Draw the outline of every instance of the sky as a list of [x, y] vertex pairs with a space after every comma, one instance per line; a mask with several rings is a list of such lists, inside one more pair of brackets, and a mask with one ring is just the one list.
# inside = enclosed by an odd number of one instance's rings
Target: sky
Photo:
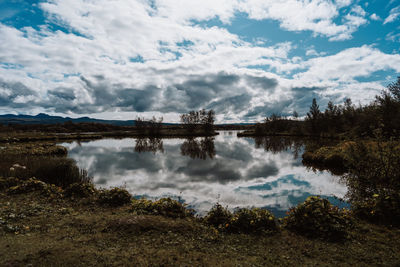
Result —
[[94, 118], [127, 120], [139, 117], [164, 116], [164, 121], [177, 122], [180, 114], [199, 109], [215, 109], [218, 122], [254, 122], [274, 113], [289, 117], [295, 110], [302, 116], [307, 112], [314, 97], [323, 110], [329, 101], [339, 104], [349, 97], [356, 105], [368, 103], [400, 74], [400, 0], [201, 0], [24, 0], [0, 0], [0, 114], [35, 114], [42, 113], [74, 117], [89, 116]]

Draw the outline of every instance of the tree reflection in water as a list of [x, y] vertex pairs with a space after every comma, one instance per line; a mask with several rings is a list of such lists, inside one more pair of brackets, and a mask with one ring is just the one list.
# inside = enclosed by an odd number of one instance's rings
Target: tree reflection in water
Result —
[[208, 157], [212, 159], [214, 158], [216, 154], [214, 142], [214, 138], [212, 137], [206, 137], [199, 140], [195, 138], [188, 138], [181, 146], [181, 153], [182, 155], [191, 157], [193, 159], [197, 158], [205, 160]]
[[279, 152], [291, 150], [293, 152], [294, 158], [296, 160], [299, 156], [299, 152], [300, 152], [303, 145], [304, 145], [304, 141], [303, 141], [299, 139], [285, 137], [271, 136], [266, 136], [262, 137], [255, 137], [255, 147], [258, 148], [262, 148], [266, 151], [272, 152], [274, 154], [281, 153]]
[[157, 151], [160, 151], [162, 154], [164, 151], [162, 138], [138, 138], [136, 139], [135, 152], [143, 153], [141, 152], [153, 152], [154, 155]]

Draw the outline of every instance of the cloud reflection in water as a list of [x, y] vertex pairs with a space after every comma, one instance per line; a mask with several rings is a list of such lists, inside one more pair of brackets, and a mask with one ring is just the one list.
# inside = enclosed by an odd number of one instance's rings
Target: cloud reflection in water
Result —
[[217, 201], [221, 204], [230, 208], [241, 207], [266, 207], [272, 210], [276, 215], [281, 216], [286, 210], [300, 202], [304, 201], [307, 196], [314, 195], [343, 197], [347, 191], [344, 184], [339, 183], [339, 177], [331, 175], [327, 172], [313, 172], [301, 164], [301, 157], [297, 157], [304, 147], [300, 141], [291, 141], [285, 138], [257, 140], [244, 138], [237, 138], [236, 134], [222, 133], [214, 138], [147, 140], [123, 139], [119, 140], [111, 139], [105, 139], [82, 143], [63, 144], [69, 149], [69, 157], [74, 158], [78, 163], [79, 167], [86, 169], [94, 178], [94, 182], [102, 187], [125, 186], [134, 196], [147, 196], [151, 198], [158, 198], [164, 196], [180, 197], [187, 203], [201, 213], [210, 209]]

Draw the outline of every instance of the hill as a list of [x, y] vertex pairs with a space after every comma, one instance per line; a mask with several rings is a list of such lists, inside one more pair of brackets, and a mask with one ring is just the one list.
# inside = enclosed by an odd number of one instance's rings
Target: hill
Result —
[[4, 125], [11, 124], [61, 124], [70, 121], [74, 123], [93, 123], [108, 124], [118, 126], [134, 126], [136, 122], [135, 120], [105, 120], [97, 119], [86, 117], [74, 118], [48, 115], [48, 114], [41, 113], [35, 116], [29, 115], [24, 115], [22, 114], [18, 115], [10, 114], [0, 115], [0, 124], [6, 124]]

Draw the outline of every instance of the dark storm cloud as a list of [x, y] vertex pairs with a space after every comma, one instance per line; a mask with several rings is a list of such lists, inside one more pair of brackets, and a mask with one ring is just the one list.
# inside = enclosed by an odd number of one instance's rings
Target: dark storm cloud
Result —
[[187, 106], [187, 104], [190, 100], [185, 91], [179, 90], [175, 87], [169, 86], [162, 93], [162, 97], [164, 100], [162, 104], [159, 108], [158, 111], [165, 112], [173, 112], [184, 113], [188, 111], [189, 109]]
[[105, 82], [101, 82], [95, 83], [89, 80], [86, 77], [82, 76], [80, 78], [82, 81], [86, 90], [87, 90], [93, 99], [94, 99], [95, 103], [94, 105], [98, 107], [101, 110], [106, 110], [110, 108], [115, 101], [115, 95], [111, 93], [112, 86], [109, 84]]
[[278, 82], [276, 79], [272, 78], [260, 77], [250, 76], [246, 76], [246, 80], [249, 84], [249, 85], [253, 87], [262, 89], [267, 90], [273, 92], [276, 87], [277, 87], [278, 83]]
[[220, 72], [216, 74], [200, 75], [193, 75], [188, 77], [184, 82], [167, 87], [163, 92], [163, 97], [165, 101], [158, 111], [167, 112], [186, 112], [189, 110], [202, 108], [213, 109], [218, 113], [230, 112], [239, 112], [247, 108], [253, 96], [246, 89], [238, 84], [244, 79], [245, 84], [252, 88], [267, 90], [272, 94], [279, 82], [274, 78], [258, 77], [247, 75], [243, 76], [235, 74], [229, 74], [225, 72]]
[[78, 107], [72, 102], [76, 99], [76, 97], [74, 92], [75, 91], [71, 88], [60, 87], [48, 92], [48, 100], [42, 101], [41, 105], [46, 108], [54, 109], [55, 112], [59, 112], [62, 113], [70, 111], [74, 111], [76, 112]]
[[316, 98], [321, 110], [324, 108], [329, 100], [320, 94], [327, 88], [323, 87], [295, 87], [291, 89], [292, 94], [290, 99], [274, 102], [265, 103], [264, 105], [254, 107], [247, 112], [244, 116], [246, 118], [253, 118], [258, 116], [265, 117], [274, 114], [285, 116], [292, 116], [294, 111], [297, 111], [300, 116], [305, 115], [308, 111], [311, 104], [313, 98]]
[[273, 115], [271, 114], [286, 115], [291, 115], [289, 114], [284, 112], [285, 108], [289, 106], [293, 101], [293, 99], [289, 99], [291, 100], [286, 100], [277, 102], [267, 103], [262, 106], [257, 106], [247, 112], [248, 113], [244, 115], [244, 117], [249, 118], [260, 116], [265, 117]]
[[[152, 111], [152, 107], [155, 102], [160, 89], [154, 86], [147, 86], [141, 89], [129, 88], [125, 88], [119, 84], [108, 84], [103, 76], [96, 76], [96, 83], [82, 76], [81, 79], [85, 87], [96, 103], [86, 106], [86, 112], [89, 111], [93, 112], [93, 110], [102, 111], [112, 110], [113, 108], [118, 107], [125, 111], [136, 111], [141, 112], [148, 111]], [[81, 113], [85, 113], [84, 109]]]
[[[180, 84], [175, 84], [174, 87], [179, 91], [184, 92], [187, 97], [188, 101], [187, 106], [188, 109], [197, 109], [203, 107], [215, 98], [226, 95], [227, 90], [236, 88], [235, 84], [239, 82], [240, 78], [238, 75], [228, 74], [224, 72], [221, 72], [217, 74], [205, 75], [198, 75], [192, 76], [186, 81]], [[169, 96], [173, 98], [175, 96]]]
[[209, 109], [213, 109], [218, 113], [225, 112], [229, 110], [236, 112], [239, 112], [247, 108], [250, 102], [251, 98], [251, 96], [246, 94], [242, 94], [236, 96], [230, 97], [216, 101], [211, 102], [206, 108]]
[[293, 100], [292, 109], [297, 111], [298, 112], [300, 116], [305, 115], [308, 111], [312, 103], [312, 99], [315, 98], [320, 106], [320, 109], [327, 104], [328, 100], [322, 98], [320, 92], [321, 92], [327, 89], [323, 87], [295, 87], [290, 90], [293, 92]]
[[49, 95], [59, 99], [62, 99], [67, 101], [71, 101], [75, 99], [76, 98], [74, 93], [73, 89], [69, 88], [64, 88], [60, 87], [48, 92]]
[[148, 86], [142, 90], [134, 89], [123, 89], [116, 92], [117, 96], [117, 101], [116, 106], [120, 107], [124, 110], [128, 111], [132, 110], [140, 112], [146, 111], [150, 111], [154, 102], [156, 101], [156, 96], [160, 88], [153, 86]]
[[17, 98], [21, 96], [23, 97], [30, 96], [37, 96], [37, 93], [20, 82], [8, 82], [1, 79], [0, 80], [0, 105], [4, 107], [10, 106], [11, 107], [23, 107], [27, 105], [33, 101], [28, 101], [28, 103], [16, 103]]
[[[253, 95], [245, 88], [252, 88], [261, 89], [273, 93], [278, 84], [276, 79], [271, 78], [232, 74], [225, 72], [220, 72], [215, 74], [195, 75], [190, 75], [180, 83], [175, 83], [171, 81], [171, 85], [164, 87], [158, 87], [151, 84], [139, 87], [129, 87], [120, 83], [111, 83], [104, 75], [80, 76], [81, 89], [61, 87], [48, 90], [46, 98], [40, 99], [36, 97], [34, 101], [30, 100], [24, 100], [28, 103], [19, 104], [14, 101], [18, 96], [37, 96], [36, 92], [19, 82], [9, 83], [0, 80], [0, 86], [6, 90], [0, 96], [0, 102], [3, 106], [20, 107], [36, 106], [60, 113], [72, 112], [78, 114], [95, 113], [114, 110], [144, 112], [154, 111], [183, 113], [201, 108], [214, 109], [218, 114], [231, 113], [238, 113], [249, 108]], [[268, 114], [272, 112], [279, 113], [283, 107], [279, 102], [253, 108], [245, 117], [251, 117]], [[85, 99], [81, 99], [84, 95]]]

